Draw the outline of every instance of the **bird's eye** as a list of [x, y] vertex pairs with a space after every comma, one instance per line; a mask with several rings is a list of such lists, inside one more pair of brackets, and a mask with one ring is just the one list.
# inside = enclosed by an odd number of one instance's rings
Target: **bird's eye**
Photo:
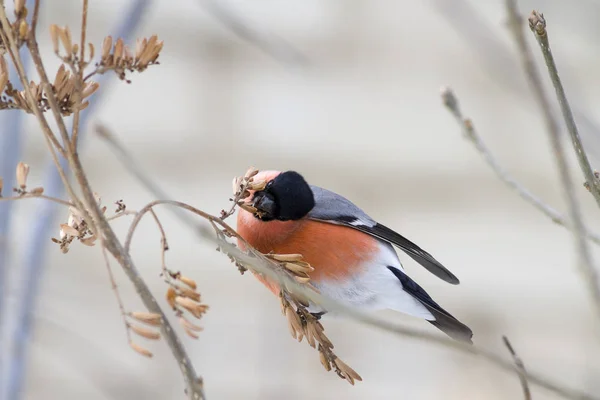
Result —
[[273, 184], [273, 180], [272, 180], [270, 181], [269, 181], [265, 187], [265, 190], [270, 188]]

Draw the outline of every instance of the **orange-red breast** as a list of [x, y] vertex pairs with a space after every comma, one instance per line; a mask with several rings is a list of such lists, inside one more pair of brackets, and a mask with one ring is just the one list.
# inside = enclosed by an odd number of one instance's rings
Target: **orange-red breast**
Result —
[[[308, 184], [298, 172], [261, 171], [254, 179], [268, 182], [263, 190], [252, 193], [251, 203], [261, 212], [255, 215], [240, 208], [237, 219], [239, 234], [254, 247], [263, 253], [292, 254], [302, 254], [304, 258], [315, 269], [310, 274], [311, 282], [322, 294], [351, 306], [369, 310], [391, 309], [424, 319], [456, 340], [471, 342], [472, 331], [446, 311], [429, 296], [421, 286], [407, 276], [392, 245], [396, 246], [436, 276], [452, 284], [458, 284], [459, 280], [432, 256], [411, 241], [369, 217], [366, 213], [344, 197], [325, 189]], [[278, 287], [274, 284], [261, 279], [274, 293], [278, 293]], [[326, 312], [311, 304], [311, 310]]]

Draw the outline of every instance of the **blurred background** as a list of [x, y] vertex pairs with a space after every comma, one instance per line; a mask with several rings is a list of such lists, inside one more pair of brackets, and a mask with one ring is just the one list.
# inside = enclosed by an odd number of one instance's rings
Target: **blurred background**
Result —
[[[424, 1], [319, 1], [159, 0], [150, 2], [134, 36], [157, 34], [165, 43], [159, 65], [132, 76], [130, 85], [111, 78], [99, 106], [85, 129], [81, 155], [93, 186], [108, 206], [120, 198], [134, 211], [154, 199], [123, 167], [106, 144], [93, 134], [93, 123], [105, 123], [171, 196], [214, 214], [228, 206], [232, 177], [242, 174], [250, 164], [262, 169], [298, 170], [312, 183], [337, 191], [432, 253], [461, 279], [461, 286], [446, 285], [401, 253], [406, 270], [444, 307], [475, 330], [475, 344], [508, 356], [500, 337], [506, 333], [529, 369], [591, 394], [600, 391], [599, 326], [577, 268], [572, 236], [523, 201], [500, 182], [462, 133], [439, 99], [439, 87], [450, 84], [486, 142], [507, 170], [551, 205], [564, 210], [564, 200], [542, 121], [528, 89], [507, 25], [503, 1], [430, 0]], [[519, 399], [522, 395], [517, 376], [499, 371], [481, 360], [419, 341], [394, 336], [342, 318], [324, 321], [339, 356], [360, 373], [365, 381], [353, 387], [321, 367], [316, 350], [292, 340], [276, 299], [249, 275], [243, 275], [209, 244], [203, 243], [165, 209], [158, 209], [169, 239], [168, 266], [195, 279], [210, 310], [201, 322], [205, 329], [197, 341], [181, 335], [211, 399]], [[149, 360], [130, 350], [99, 249], [76, 246], [65, 256], [47, 238], [38, 255], [45, 266], [35, 274], [40, 283], [25, 363], [24, 399], [182, 399], [183, 381], [165, 342], [143, 343], [156, 354]], [[593, 1], [519, 1], [523, 14], [535, 8], [546, 14], [554, 55], [593, 162], [600, 153], [597, 104], [600, 100], [599, 3]], [[3, 239], [10, 250], [5, 308], [9, 314], [20, 306], [31, 239], [41, 204], [34, 200], [15, 203], [10, 214], [10, 233]], [[166, 289], [160, 278], [160, 237], [151, 219], [144, 221], [136, 236], [131, 254], [160, 301]], [[69, 25], [78, 38], [81, 1], [42, 2], [40, 39], [52, 76], [57, 66], [47, 34], [49, 24]], [[50, 159], [33, 117], [26, 117], [21, 159], [31, 165], [30, 185], [43, 185]], [[90, 1], [88, 37], [97, 47], [127, 11], [128, 1]], [[583, 177], [573, 157], [569, 158], [588, 227], [593, 228], [598, 222], [594, 201], [581, 185]], [[143, 309], [130, 284], [115, 263], [114, 268], [128, 310]], [[435, 329], [423, 321], [384, 311], [381, 316], [425, 331]], [[535, 42], [527, 29], [528, 38], [545, 79], [547, 75]], [[129, 222], [126, 217], [113, 223], [123, 237]], [[555, 399], [550, 393], [534, 388], [534, 399]], [[63, 210], [54, 221], [54, 237], [67, 214]]]

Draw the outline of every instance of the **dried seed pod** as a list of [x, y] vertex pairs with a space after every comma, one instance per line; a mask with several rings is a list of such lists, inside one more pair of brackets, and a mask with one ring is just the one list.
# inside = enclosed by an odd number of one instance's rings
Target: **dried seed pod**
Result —
[[331, 371], [331, 365], [328, 359], [324, 353], [323, 351], [319, 351], [319, 355], [321, 364], [322, 364], [326, 371]]
[[200, 332], [198, 331], [203, 331], [203, 328], [194, 324], [188, 320], [188, 319], [183, 316], [182, 315], [179, 319], [181, 325], [185, 328], [190, 330]]
[[162, 319], [161, 315], [156, 313], [142, 312], [130, 312], [129, 315], [132, 318], [138, 321], [154, 326], [160, 326], [162, 323]]
[[160, 338], [160, 334], [157, 332], [148, 328], [141, 326], [130, 324], [129, 325], [130, 329], [135, 333], [139, 335], [148, 339], [155, 340], [161, 339]]
[[92, 60], [94, 58], [95, 52], [95, 48], [93, 44], [92, 43], [88, 43], [89, 53], [89, 60]]
[[189, 311], [193, 315], [197, 318], [201, 318], [203, 313], [205, 313], [208, 308], [208, 306], [199, 303], [187, 297], [178, 296], [174, 298], [176, 303], [177, 304]]
[[89, 237], [81, 239], [80, 238], [80, 242], [85, 245], [92, 247], [95, 245], [95, 242], [97, 239], [98, 238], [94, 235]]
[[61, 230], [61, 232], [63, 232], [68, 235], [76, 237], [80, 235], [80, 232], [76, 229], [72, 227], [67, 224], [60, 224]]
[[185, 331], [187, 335], [194, 339], [198, 339], [199, 337], [199, 335], [193, 331], [185, 327], [184, 326], [184, 331]]
[[112, 47], [112, 36], [108, 36], [104, 38], [102, 45], [102, 50], [101, 57], [102, 61], [105, 61], [110, 55], [110, 54]]
[[238, 203], [239, 207], [248, 212], [254, 214], [256, 214], [258, 210], [254, 207], [246, 203], [242, 202]]
[[196, 282], [192, 279], [183, 275], [179, 275], [177, 279], [191, 288], [195, 290], [197, 287]]
[[147, 39], [143, 38], [143, 39], [138, 38], [136, 41], [135, 54], [136, 61], [137, 59], [138, 61], [142, 53], [145, 48], [147, 43]]
[[0, 197], [2, 197], [3, 182], [3, 178], [1, 176], [0, 178]]
[[95, 82], [87, 82], [84, 87], [82, 91], [82, 99], [84, 99], [92, 95], [99, 87], [99, 83]]
[[333, 361], [337, 368], [343, 373], [344, 377], [350, 384], [354, 385], [354, 380], [362, 381], [362, 377], [355, 371], [341, 360], [340, 359], [336, 357]]
[[304, 284], [309, 282], [310, 281], [310, 277], [302, 276], [295, 275], [294, 278], [298, 283]]
[[184, 296], [194, 300], [195, 301], [200, 302], [201, 297], [200, 293], [196, 292], [193, 290], [187, 287], [179, 287], [180, 294]]
[[176, 306], [175, 300], [177, 296], [177, 294], [174, 288], [173, 287], [169, 287], [166, 294], [166, 299], [171, 308], [175, 310]]
[[30, 169], [28, 165], [22, 162], [19, 162], [16, 169], [16, 178], [18, 186], [22, 189], [25, 189], [28, 175]]
[[72, 45], [72, 54], [76, 57], [79, 50], [79, 45], [76, 43]]
[[115, 64], [118, 64], [122, 57], [123, 53], [124, 44], [123, 40], [120, 37], [115, 43], [113, 55], [114, 59], [113, 59]]
[[251, 190], [259, 191], [264, 190], [267, 184], [267, 182], [265, 181], [260, 181], [256, 182], [253, 182], [248, 185], [248, 189]]
[[0, 94], [4, 91], [7, 85], [8, 81], [8, 74], [4, 72], [1, 72], [0, 75]]
[[72, 42], [70, 29], [66, 25], [63, 29], [59, 27], [58, 34], [58, 35], [63, 46], [65, 50], [67, 57], [71, 55], [72, 53]]
[[50, 27], [50, 34], [53, 46], [53, 49], [56, 54], [60, 53], [59, 52], [59, 36], [60, 36], [59, 32], [60, 28], [55, 24], [51, 24]]
[[253, 177], [258, 174], [259, 170], [254, 167], [250, 167], [246, 172], [244, 175], [244, 178], [249, 179]]
[[139, 345], [134, 342], [129, 342], [130, 347], [135, 351], [140, 354], [146, 357], [151, 358], [153, 355], [150, 351], [143, 347]]
[[[293, 327], [296, 332], [303, 332], [303, 329], [302, 324], [298, 315], [293, 309], [293, 308], [290, 307], [286, 309], [286, 316], [288, 320], [288, 323]], [[294, 336], [293, 334], [294, 338], [296, 338], [295, 334]]]
[[33, 189], [28, 192], [31, 193], [29, 194], [38, 196], [43, 194], [44, 190], [44, 188], [42, 187], [37, 187]]
[[239, 177], [234, 177], [232, 183], [232, 190], [234, 195], [237, 195], [239, 190], [240, 190], [241, 180], [241, 178]]

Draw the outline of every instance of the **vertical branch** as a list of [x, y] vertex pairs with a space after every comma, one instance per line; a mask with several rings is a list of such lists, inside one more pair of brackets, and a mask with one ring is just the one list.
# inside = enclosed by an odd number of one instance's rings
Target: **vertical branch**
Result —
[[[23, 384], [26, 358], [26, 347], [31, 335], [33, 316], [39, 284], [43, 276], [44, 267], [46, 260], [45, 254], [50, 243], [48, 239], [52, 234], [56, 220], [56, 214], [59, 209], [51, 202], [42, 202], [35, 215], [31, 216], [31, 228], [30, 239], [24, 251], [23, 271], [21, 272], [22, 282], [17, 301], [17, 306], [12, 317], [14, 329], [10, 342], [13, 348], [13, 353], [7, 353], [5, 357], [11, 357], [10, 378], [9, 399], [18, 399], [22, 396], [21, 389]], [[131, 38], [152, 4], [152, 0], [132, 0], [127, 9], [123, 14], [123, 20], [112, 30], [116, 36], [126, 39]], [[91, 118], [108, 91], [109, 84], [112, 79], [112, 73], [100, 76], [99, 82], [103, 88], [90, 101], [90, 105], [81, 116], [80, 125], [85, 126], [86, 122]], [[60, 175], [52, 162], [46, 169], [46, 178], [43, 186], [46, 194], [59, 197], [63, 194], [65, 188]], [[60, 166], [66, 169], [68, 165], [66, 159], [60, 159]], [[35, 2], [39, 5], [39, 0]]]
[[548, 71], [553, 84], [563, 117], [568, 131], [581, 169], [590, 188], [590, 191], [594, 197], [600, 208], [600, 180], [595, 176], [588, 158], [581, 141], [576, 123], [575, 123], [572, 111], [568, 101], [550, 48], [548, 36], [546, 28], [546, 22], [542, 14], [534, 10], [529, 18], [529, 25], [537, 40], [545, 60]]
[[[550, 103], [543, 86], [541, 77], [537, 70], [523, 32], [523, 23], [516, 6], [516, 0], [506, 0], [509, 17], [509, 23], [512, 29], [521, 56], [521, 60], [528, 79], [529, 84], [544, 120], [559, 172], [560, 178], [569, 209], [569, 215], [573, 229], [579, 262], [584, 281], [592, 297], [593, 305], [600, 318], [600, 285], [597, 272], [594, 266], [588, 243], [586, 239], [587, 231], [584, 225], [580, 208], [575, 195], [575, 187], [569, 169], [566, 153], [561, 140], [558, 122], [552, 112]], [[542, 23], [545, 33], [545, 24], [537, 13], [533, 12], [530, 18], [530, 28], [535, 31], [536, 37], [540, 36], [539, 30]], [[595, 186], [590, 182], [591, 187]], [[581, 147], [581, 152], [585, 155]]]
[[[79, 78], [76, 81], [75, 93], [76, 97], [76, 102], [80, 101], [82, 94], [83, 71], [86, 64], [84, 57], [85, 56], [87, 20], [88, 6], [88, 0], [83, 0], [82, 20], [81, 27], [80, 56], [77, 73]], [[74, 152], [77, 148], [77, 144], [80, 126], [80, 110], [78, 106], [74, 111], [71, 140], [71, 147]]]

